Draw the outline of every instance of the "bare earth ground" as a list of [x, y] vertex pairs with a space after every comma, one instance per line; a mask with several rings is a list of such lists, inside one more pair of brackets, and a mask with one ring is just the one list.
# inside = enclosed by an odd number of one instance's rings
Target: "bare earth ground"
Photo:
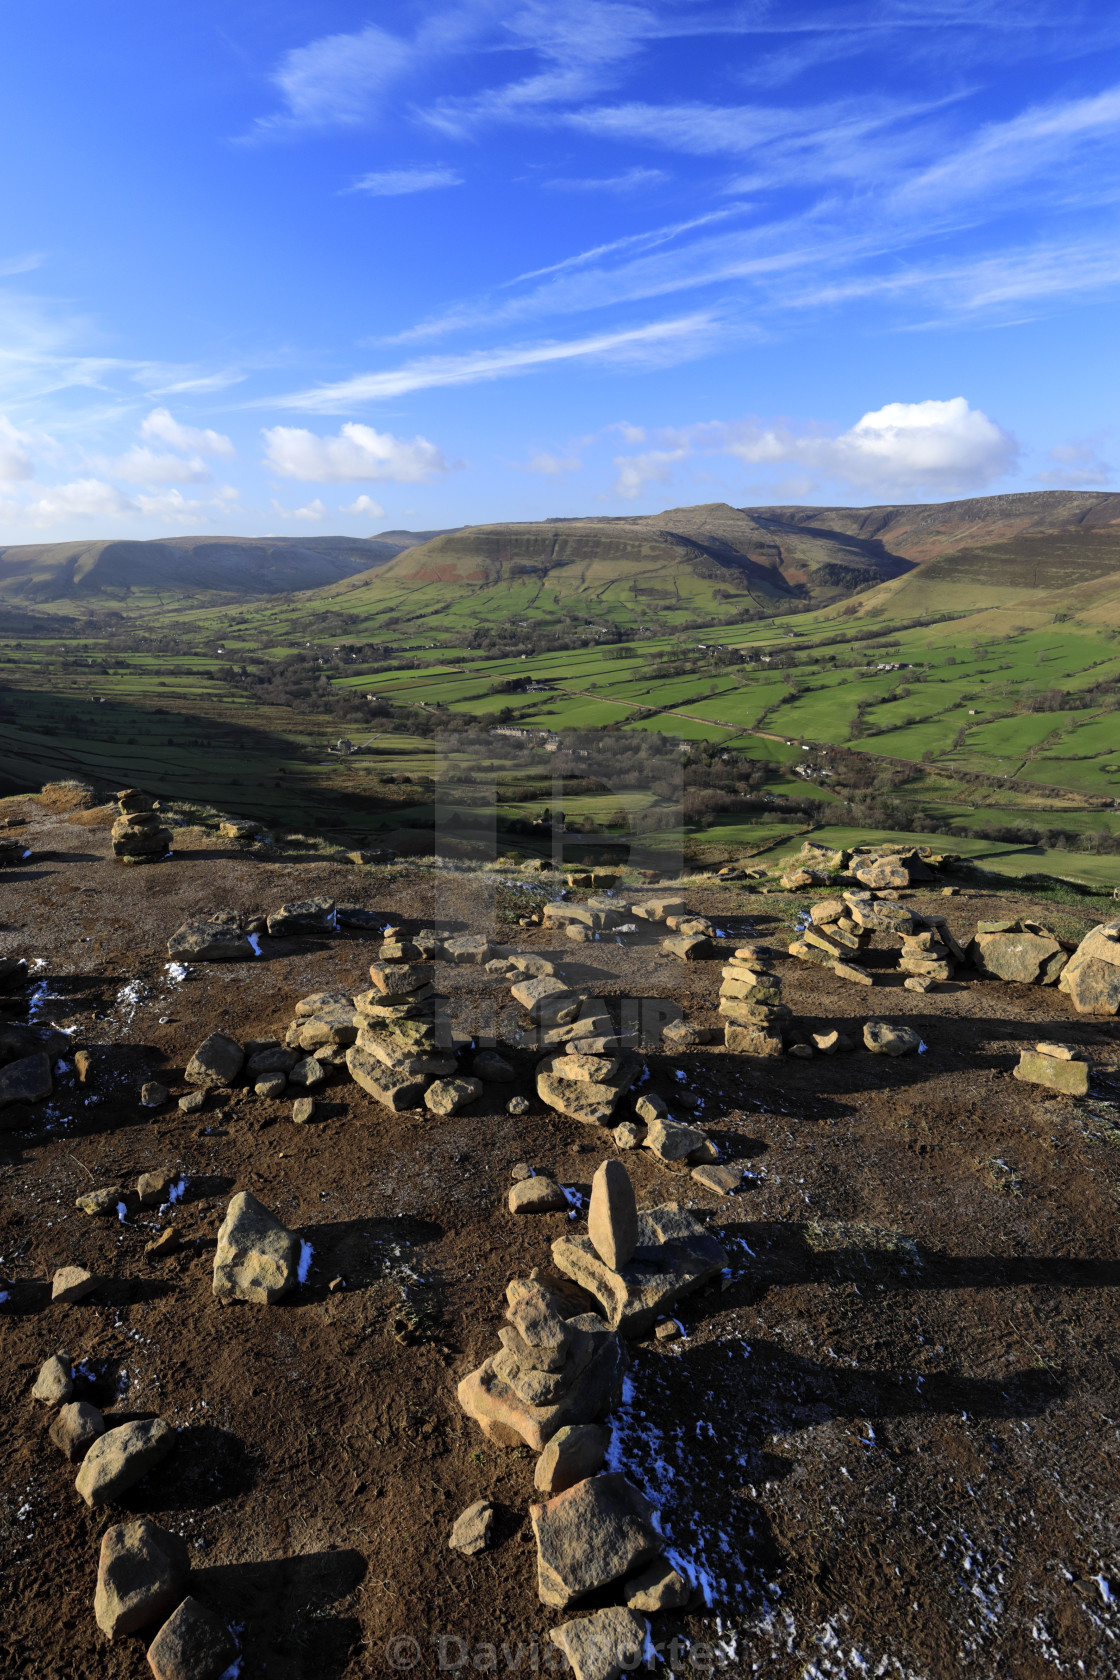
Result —
[[[141, 1080], [157, 1074], [180, 1096], [184, 1061], [207, 1033], [282, 1037], [296, 999], [315, 989], [360, 987], [377, 939], [288, 940], [255, 964], [195, 966], [181, 984], [167, 974], [166, 938], [189, 915], [204, 909], [263, 910], [316, 892], [424, 925], [483, 925], [485, 903], [465, 878], [411, 868], [374, 876], [317, 862], [263, 862], [200, 844], [161, 866], [127, 870], [108, 859], [108, 829], [46, 816], [28, 803], [33, 862], [0, 876], [0, 953], [37, 959], [38, 1019], [75, 1027], [74, 1044], [111, 1046], [90, 1086], [66, 1074], [30, 1130], [0, 1132], [0, 1338], [5, 1451], [0, 1498], [0, 1673], [46, 1680], [147, 1675], [141, 1636], [108, 1646], [91, 1614], [99, 1538], [122, 1508], [87, 1511], [29, 1393], [41, 1360], [61, 1345], [90, 1369], [89, 1393], [123, 1417], [157, 1410], [181, 1428], [175, 1452], [123, 1502], [189, 1537], [199, 1591], [241, 1629], [244, 1680], [339, 1680], [398, 1672], [548, 1672], [559, 1663], [546, 1631], [564, 1617], [539, 1605], [528, 1519], [534, 1458], [488, 1444], [458, 1410], [454, 1384], [496, 1347], [507, 1279], [544, 1265], [566, 1215], [516, 1220], [505, 1209], [512, 1164], [525, 1159], [585, 1193], [610, 1137], [541, 1108], [527, 1051], [514, 1054], [522, 1077], [452, 1119], [388, 1114], [335, 1072], [324, 1119], [295, 1127], [289, 1104], [240, 1091], [197, 1116], [138, 1108]], [[730, 1278], [681, 1304], [684, 1342], [638, 1344], [615, 1430], [619, 1464], [658, 1499], [674, 1546], [693, 1560], [712, 1607], [654, 1621], [657, 1644], [681, 1638], [662, 1673], [896, 1677], [1110, 1675], [1120, 1668], [1118, 1233], [1120, 1053], [1114, 1023], [1080, 1019], [1058, 992], [976, 981], [911, 995], [895, 979], [870, 991], [782, 957], [786, 1001], [814, 1029], [881, 1016], [919, 1027], [928, 1051], [900, 1061], [867, 1055], [751, 1063], [715, 1047], [649, 1058], [652, 1089], [699, 1093], [702, 1123], [752, 1174], [740, 1196], [721, 1201], [643, 1151], [626, 1157], [642, 1205], [674, 1199], [708, 1213], [729, 1252]], [[209, 1289], [214, 1237], [229, 1198], [249, 1188], [314, 1246], [308, 1284], [279, 1306], [218, 1308]], [[684, 964], [608, 940], [557, 952], [602, 995], [677, 998], [696, 1023], [714, 1025], [719, 964]], [[191, 1192], [170, 1217], [189, 1244], [162, 1263], [144, 1256], [158, 1216], [117, 1224], [76, 1212], [77, 1194], [169, 1165], [190, 1174]], [[1092, 1099], [1076, 1104], [1011, 1079], [1019, 1046], [1045, 1034], [1081, 1043], [1099, 1068]], [[785, 948], [774, 900], [740, 888], [693, 888], [689, 907]], [[1027, 899], [932, 892], [913, 901], [947, 911], [962, 941], [982, 918], [1027, 912]], [[453, 1516], [483, 1495], [499, 1506], [493, 1549], [469, 1561], [446, 1547]], [[78, 1261], [113, 1280], [77, 1306], [50, 1305], [52, 1270]], [[442, 990], [498, 999], [507, 988], [476, 971], [441, 969]], [[495, 936], [544, 953], [556, 948], [552, 935], [505, 927]], [[504, 1113], [513, 1090], [533, 1099], [525, 1118]]]

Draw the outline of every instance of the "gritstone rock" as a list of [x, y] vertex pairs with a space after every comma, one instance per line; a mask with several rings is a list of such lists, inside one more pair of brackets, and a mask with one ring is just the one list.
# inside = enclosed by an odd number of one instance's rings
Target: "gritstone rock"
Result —
[[665, 1558], [659, 1557], [638, 1574], [624, 1582], [625, 1601], [628, 1609], [649, 1614], [664, 1610], [681, 1609], [687, 1604], [691, 1596], [691, 1586]]
[[79, 1471], [75, 1487], [91, 1508], [115, 1500], [137, 1482], [169, 1453], [176, 1441], [176, 1430], [161, 1418], [152, 1418], [128, 1423], [103, 1433], [90, 1448]]
[[240, 1074], [245, 1060], [244, 1052], [239, 1043], [224, 1035], [214, 1032], [195, 1051], [185, 1069], [184, 1077], [188, 1083], [202, 1088], [225, 1087], [231, 1086]]
[[313, 1056], [307, 1056], [296, 1063], [288, 1075], [288, 1083], [310, 1088], [317, 1086], [323, 1082], [327, 1075], [327, 1065]]
[[727, 1264], [726, 1254], [714, 1237], [689, 1213], [673, 1203], [638, 1213], [638, 1244], [632, 1259], [617, 1273], [605, 1265], [586, 1236], [574, 1235], [558, 1238], [551, 1247], [556, 1267], [600, 1301], [610, 1327], [626, 1337], [644, 1336], [659, 1315], [667, 1311], [675, 1301], [720, 1273]]
[[[608, 1078], [589, 1079], [584, 1077], [568, 1080], [555, 1073], [553, 1059], [547, 1058], [540, 1064], [537, 1075], [537, 1093], [543, 1103], [557, 1111], [584, 1122], [605, 1125], [610, 1121], [621, 1095], [628, 1089], [641, 1070], [641, 1064], [637, 1058], [625, 1058], [615, 1073]], [[603, 1062], [604, 1068], [614, 1064], [614, 1057]]]
[[656, 1118], [649, 1123], [643, 1144], [662, 1160], [668, 1162], [682, 1161], [698, 1153], [708, 1140], [706, 1134], [698, 1128], [660, 1118]]
[[271, 913], [267, 920], [268, 933], [274, 937], [286, 937], [300, 935], [326, 935], [336, 931], [335, 905], [333, 899], [318, 898], [281, 905], [280, 911]]
[[585, 1618], [571, 1621], [549, 1631], [549, 1639], [562, 1652], [577, 1680], [619, 1680], [620, 1675], [636, 1671], [642, 1660], [647, 1636], [647, 1623], [642, 1615], [628, 1608], [612, 1607]]
[[609, 1159], [601, 1164], [593, 1177], [588, 1219], [588, 1236], [601, 1260], [614, 1271], [620, 1270], [633, 1256], [638, 1240], [638, 1217], [636, 1200], [632, 1182], [626, 1169], [619, 1160]]
[[237, 1657], [237, 1646], [225, 1625], [197, 1599], [188, 1596], [179, 1606], [159, 1631], [148, 1651], [148, 1663], [156, 1680], [217, 1680]]
[[98, 1627], [111, 1639], [165, 1619], [183, 1595], [191, 1569], [187, 1544], [181, 1537], [148, 1521], [134, 1521], [110, 1527], [102, 1536], [94, 1605]]
[[503, 1349], [460, 1382], [457, 1393], [462, 1409], [477, 1421], [485, 1436], [506, 1446], [523, 1444], [538, 1452], [565, 1425], [588, 1423], [603, 1415], [616, 1400], [628, 1358], [616, 1335], [592, 1312], [563, 1317], [571, 1309], [559, 1295], [538, 1283], [515, 1279], [509, 1288], [508, 1323], [499, 1331]]
[[1045, 1086], [1075, 1096], [1084, 1096], [1088, 1092], [1090, 1068], [1086, 1061], [1054, 1056], [1040, 1051], [1023, 1049], [1020, 1054], [1020, 1062], [1013, 1071], [1014, 1077], [1021, 1081]]
[[481, 1500], [470, 1506], [459, 1515], [454, 1524], [449, 1539], [449, 1547], [467, 1556], [475, 1556], [489, 1545], [494, 1513], [490, 1500]]
[[81, 1300], [97, 1289], [101, 1280], [83, 1267], [72, 1266], [59, 1269], [55, 1272], [52, 1283], [51, 1302], [73, 1303]]
[[303, 1097], [297, 1099], [292, 1105], [292, 1119], [294, 1124], [308, 1124], [314, 1117], [317, 1105], [314, 1097]]
[[676, 957], [687, 962], [702, 960], [715, 955], [715, 948], [710, 938], [702, 934], [680, 934], [663, 941], [660, 948], [663, 954]]
[[172, 960], [206, 962], [236, 961], [253, 960], [257, 954], [249, 937], [236, 926], [224, 922], [198, 920], [185, 923], [168, 940], [168, 953]]
[[646, 1127], [642, 1124], [627, 1121], [621, 1123], [614, 1129], [612, 1134], [615, 1145], [621, 1151], [629, 1151], [640, 1147], [646, 1134]]
[[1057, 982], [1068, 961], [1067, 953], [1054, 935], [1037, 925], [1015, 922], [998, 931], [989, 931], [981, 923], [969, 948], [969, 955], [976, 969], [983, 975], [1021, 984], [1051, 984]]
[[1063, 969], [1058, 985], [1070, 998], [1079, 1013], [1109, 1015], [1120, 1015], [1120, 919], [1098, 925], [1086, 934]]
[[42, 1101], [53, 1093], [53, 1081], [51, 1061], [47, 1053], [36, 1053], [10, 1062], [0, 1069], [0, 1109], [19, 1103], [33, 1104]]
[[80, 1462], [92, 1445], [104, 1432], [104, 1422], [102, 1414], [98, 1408], [86, 1401], [72, 1401], [60, 1408], [49, 1431], [51, 1441], [72, 1463]]
[[513, 1096], [506, 1105], [506, 1113], [515, 1117], [523, 1116], [528, 1113], [531, 1106], [527, 1098], [520, 1096]]
[[447, 960], [457, 963], [480, 965], [486, 962], [490, 957], [493, 949], [488, 940], [481, 936], [462, 935], [444, 941], [444, 951]]
[[75, 1205], [78, 1210], [95, 1217], [120, 1217], [135, 1209], [139, 1201], [134, 1192], [125, 1190], [117, 1185], [95, 1189], [76, 1198]]
[[909, 1028], [880, 1021], [870, 1021], [865, 1023], [863, 1035], [865, 1047], [873, 1053], [896, 1057], [916, 1052], [921, 1042], [919, 1034]]
[[287, 1082], [286, 1076], [282, 1072], [260, 1078], [254, 1086], [254, 1094], [265, 1099], [271, 1099], [280, 1096], [286, 1088]]
[[223, 1302], [239, 1300], [259, 1304], [270, 1304], [278, 1300], [294, 1286], [297, 1280], [298, 1238], [289, 1231], [249, 1192], [241, 1192], [232, 1198], [218, 1234], [213, 1269], [213, 1293]]
[[508, 1083], [514, 1081], [516, 1074], [514, 1068], [504, 1057], [492, 1050], [485, 1050], [477, 1053], [471, 1063], [471, 1072], [477, 1078], [490, 1083]]
[[555, 1181], [546, 1175], [538, 1175], [516, 1182], [508, 1193], [508, 1206], [511, 1214], [544, 1213], [568, 1210], [568, 1203], [563, 1191]]
[[598, 1472], [604, 1463], [611, 1439], [610, 1427], [591, 1424], [565, 1426], [553, 1435], [538, 1459], [534, 1475], [534, 1485], [538, 1491], [551, 1496], [564, 1491]]
[[170, 1093], [167, 1087], [161, 1083], [153, 1081], [143, 1083], [141, 1088], [140, 1097], [141, 1106], [153, 1108], [159, 1108], [169, 1100]]
[[70, 1355], [66, 1352], [60, 1351], [45, 1360], [37, 1376], [32, 1392], [32, 1398], [52, 1408], [64, 1405], [72, 1399], [74, 1388]]
[[401, 1112], [417, 1108], [422, 1105], [427, 1082], [426, 1078], [393, 1074], [377, 1057], [353, 1044], [347, 1051], [346, 1064], [353, 1080], [379, 1103], [395, 1112]]
[[541, 1602], [559, 1609], [618, 1579], [659, 1554], [663, 1541], [653, 1522], [655, 1507], [619, 1473], [613, 1472], [586, 1479], [542, 1504], [529, 1506], [538, 1552], [538, 1591]]
[[449, 1115], [457, 1112], [482, 1094], [483, 1087], [479, 1078], [461, 1077], [436, 1079], [425, 1092], [424, 1101], [425, 1107], [434, 1114]]
[[703, 1164], [692, 1169], [692, 1179], [704, 1187], [722, 1195], [730, 1195], [741, 1186], [743, 1175], [743, 1168], [733, 1165]]

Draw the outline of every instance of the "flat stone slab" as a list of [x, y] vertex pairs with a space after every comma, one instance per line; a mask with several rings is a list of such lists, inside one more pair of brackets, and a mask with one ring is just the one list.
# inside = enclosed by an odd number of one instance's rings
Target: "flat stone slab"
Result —
[[1075, 1096], [1083, 1096], [1088, 1093], [1090, 1068], [1086, 1061], [1047, 1054], [1039, 1051], [1022, 1050], [1019, 1063], [1012, 1074], [1019, 1081], [1042, 1085]]
[[633, 1257], [618, 1273], [605, 1266], [588, 1237], [574, 1234], [558, 1238], [551, 1247], [557, 1268], [601, 1302], [608, 1325], [625, 1337], [642, 1337], [677, 1299], [697, 1288], [725, 1269], [728, 1259], [721, 1245], [693, 1216], [673, 1202], [638, 1213], [638, 1244]]
[[618, 1471], [587, 1478], [542, 1504], [529, 1506], [538, 1552], [538, 1591], [541, 1603], [561, 1609], [597, 1589], [610, 1584], [652, 1560], [660, 1551], [665, 1541], [654, 1524], [655, 1507]]
[[649, 1630], [644, 1615], [628, 1607], [610, 1607], [590, 1616], [571, 1621], [549, 1631], [549, 1639], [563, 1654], [577, 1680], [619, 1680], [620, 1675], [639, 1672]]
[[223, 922], [202, 920], [184, 923], [169, 939], [167, 949], [172, 960], [204, 962], [239, 961], [252, 960], [260, 954], [252, 940], [236, 926]]
[[395, 1074], [376, 1057], [353, 1044], [346, 1052], [346, 1065], [354, 1081], [378, 1102], [394, 1112], [408, 1111], [422, 1106], [428, 1080], [424, 1077], [414, 1077]]

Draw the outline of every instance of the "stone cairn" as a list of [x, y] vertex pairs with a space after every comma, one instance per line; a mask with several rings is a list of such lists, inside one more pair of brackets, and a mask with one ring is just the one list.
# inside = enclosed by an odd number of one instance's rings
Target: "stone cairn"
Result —
[[912, 991], [929, 991], [936, 983], [952, 978], [956, 964], [966, 961], [965, 953], [952, 934], [945, 917], [936, 913], [918, 914], [894, 898], [866, 887], [845, 891], [841, 898], [829, 898], [810, 905], [807, 925], [802, 929], [800, 938], [789, 944], [789, 954], [828, 968], [841, 979], [869, 986], [874, 983], [874, 973], [856, 960], [869, 947], [875, 932], [886, 934], [900, 941], [899, 970], [906, 975], [905, 987]]
[[775, 972], [768, 968], [757, 947], [746, 945], [736, 949], [731, 959], [723, 965], [719, 1009], [726, 1022], [724, 1033], [726, 1047], [735, 1053], [769, 1057], [781, 1055], [783, 1050], [783, 1030], [791, 1019], [791, 1010], [781, 1002], [781, 979]]
[[112, 828], [111, 835], [114, 855], [121, 863], [130, 865], [151, 863], [165, 858], [170, 848], [172, 832], [161, 823], [157, 814], [157, 803], [151, 796], [131, 787], [118, 793], [117, 798], [120, 813]]
[[[667, 1557], [656, 1509], [620, 1470], [604, 1470], [612, 1433], [603, 1419], [618, 1399], [629, 1358], [620, 1336], [646, 1335], [661, 1310], [720, 1271], [726, 1259], [718, 1243], [691, 1216], [674, 1207], [638, 1212], [632, 1182], [621, 1161], [606, 1160], [594, 1175], [586, 1237], [562, 1239], [553, 1245], [554, 1262], [604, 1302], [607, 1318], [583, 1310], [561, 1282], [514, 1278], [507, 1288], [507, 1322], [499, 1332], [502, 1348], [458, 1384], [458, 1402], [491, 1441], [538, 1452], [533, 1484], [543, 1499], [528, 1510], [536, 1545], [538, 1596], [543, 1605], [563, 1611], [594, 1594], [609, 1593], [617, 1602], [551, 1629], [549, 1639], [565, 1654], [579, 1680], [605, 1680], [635, 1666], [647, 1644], [647, 1614], [684, 1607], [693, 1596], [690, 1584]], [[472, 1557], [488, 1545], [494, 1506], [483, 1499], [459, 1515], [449, 1545]]]
[[395, 1111], [420, 1107], [431, 1082], [457, 1073], [450, 1021], [445, 1010], [446, 1000], [437, 996], [433, 982], [434, 969], [431, 963], [385, 959], [370, 966], [371, 989], [355, 997], [356, 1036], [345, 1057], [352, 1079], [379, 1102]]

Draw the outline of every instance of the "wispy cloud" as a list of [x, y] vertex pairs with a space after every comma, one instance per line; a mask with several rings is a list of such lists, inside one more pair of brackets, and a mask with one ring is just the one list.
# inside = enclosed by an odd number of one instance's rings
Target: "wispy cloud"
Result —
[[418, 390], [471, 384], [538, 370], [554, 364], [586, 359], [608, 359], [632, 363], [663, 362], [683, 354], [693, 354], [713, 335], [716, 324], [710, 314], [700, 313], [637, 327], [612, 330], [572, 340], [503, 347], [449, 356], [422, 358], [395, 368], [318, 386], [268, 399], [268, 406], [311, 412], [339, 413], [365, 403], [396, 397]]
[[354, 181], [349, 187], [342, 189], [343, 193], [361, 193], [377, 197], [391, 197], [462, 185], [464, 179], [456, 170], [445, 167], [417, 167], [413, 168], [368, 173]]
[[367, 123], [375, 113], [377, 94], [393, 82], [413, 63], [415, 49], [411, 44], [372, 23], [356, 33], [335, 33], [289, 51], [270, 77], [282, 100], [282, 110], [257, 120], [252, 133], [257, 138], [279, 138], [314, 129], [355, 127]]
[[542, 184], [549, 189], [575, 193], [593, 193], [628, 194], [647, 187], [659, 185], [670, 179], [666, 172], [657, 168], [635, 166], [619, 174], [603, 177], [570, 178], [561, 177], [545, 180]]

